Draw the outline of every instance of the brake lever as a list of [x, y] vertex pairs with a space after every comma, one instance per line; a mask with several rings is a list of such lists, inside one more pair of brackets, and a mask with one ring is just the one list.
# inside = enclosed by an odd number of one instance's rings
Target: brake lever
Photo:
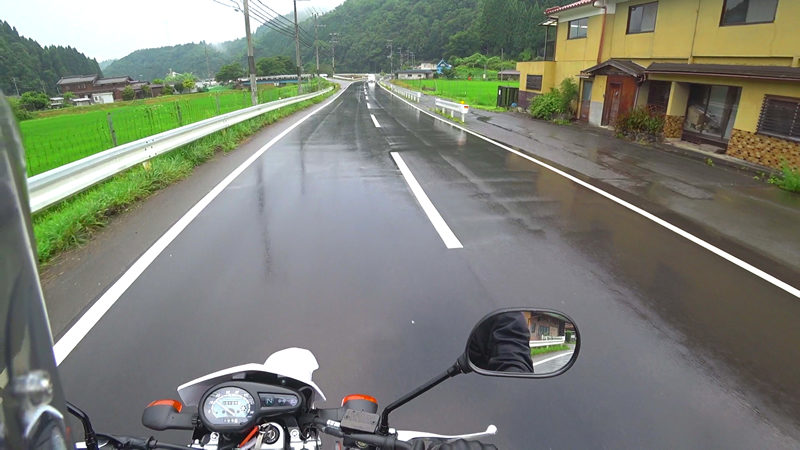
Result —
[[469, 440], [478, 440], [482, 438], [495, 435], [497, 432], [497, 427], [494, 425], [489, 425], [485, 431], [477, 433], [457, 435], [444, 435], [433, 433], [423, 432], [408, 430], [390, 430], [390, 433], [396, 433], [398, 440], [407, 442], [413, 439], [420, 438], [431, 438], [447, 440], [448, 441], [460, 439]]

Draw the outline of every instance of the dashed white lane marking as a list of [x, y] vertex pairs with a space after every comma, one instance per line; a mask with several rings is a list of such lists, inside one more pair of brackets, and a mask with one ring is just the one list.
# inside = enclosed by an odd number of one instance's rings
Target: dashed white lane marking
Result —
[[234, 170], [201, 199], [144, 253], [81, 317], [54, 346], [54, 352], [57, 366], [61, 364], [89, 332], [101, 319], [124, 293], [182, 231], [230, 184], [245, 170], [271, 147], [281, 139], [309, 118], [331, 104], [347, 90], [343, 89], [324, 106], [306, 115], [267, 143]]
[[402, 174], [417, 200], [448, 249], [464, 248], [461, 243], [436, 209], [410, 170], [401, 157], [397, 152], [389, 152], [396, 163]]
[[506, 146], [478, 133], [453, 123], [435, 115], [413, 104], [382, 86], [385, 91], [414, 108], [434, 118], [466, 132], [554, 172], [606, 198], [646, 218], [713, 253], [794, 296], [800, 298], [800, 289], [793, 286], [744, 261], [665, 220], [580, 179], [565, 172], [545, 162], [519, 151]]
[[381, 128], [381, 126], [378, 122], [376, 118], [373, 114], [370, 114], [370, 116], [373, 122], [375, 127], [377, 128]]

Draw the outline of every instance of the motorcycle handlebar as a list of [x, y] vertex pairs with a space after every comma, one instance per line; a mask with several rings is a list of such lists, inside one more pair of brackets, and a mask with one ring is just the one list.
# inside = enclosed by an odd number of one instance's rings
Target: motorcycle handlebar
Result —
[[393, 450], [412, 450], [412, 445], [404, 441], [398, 440], [396, 435], [390, 435], [386, 436], [363, 433], [346, 433], [339, 428], [330, 426], [321, 419], [315, 419], [314, 421], [320, 431], [326, 434], [339, 438], [347, 438], [384, 449]]

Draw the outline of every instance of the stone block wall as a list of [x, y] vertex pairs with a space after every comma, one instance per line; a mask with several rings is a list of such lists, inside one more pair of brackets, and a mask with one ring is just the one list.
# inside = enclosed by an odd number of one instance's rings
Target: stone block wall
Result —
[[727, 148], [727, 154], [741, 159], [765, 166], [776, 168], [780, 168], [784, 162], [795, 168], [800, 168], [800, 142], [796, 142], [740, 130], [733, 129]]
[[663, 133], [665, 138], [681, 138], [683, 131], [684, 116], [665, 115], [664, 129]]

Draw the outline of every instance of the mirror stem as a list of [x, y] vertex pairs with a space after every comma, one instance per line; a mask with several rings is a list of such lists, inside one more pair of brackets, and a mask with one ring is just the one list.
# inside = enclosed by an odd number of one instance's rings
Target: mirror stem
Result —
[[90, 421], [88, 415], [76, 406], [68, 401], [65, 401], [66, 405], [69, 413], [70, 413], [79, 419], [84, 429], [84, 441], [87, 450], [98, 450], [97, 438]]
[[431, 389], [442, 382], [461, 373], [467, 373], [469, 369], [464, 370], [460, 357], [455, 363], [444, 372], [387, 406], [382, 411], [378, 427], [379, 434], [388, 435], [389, 431], [388, 417], [389, 413]]

